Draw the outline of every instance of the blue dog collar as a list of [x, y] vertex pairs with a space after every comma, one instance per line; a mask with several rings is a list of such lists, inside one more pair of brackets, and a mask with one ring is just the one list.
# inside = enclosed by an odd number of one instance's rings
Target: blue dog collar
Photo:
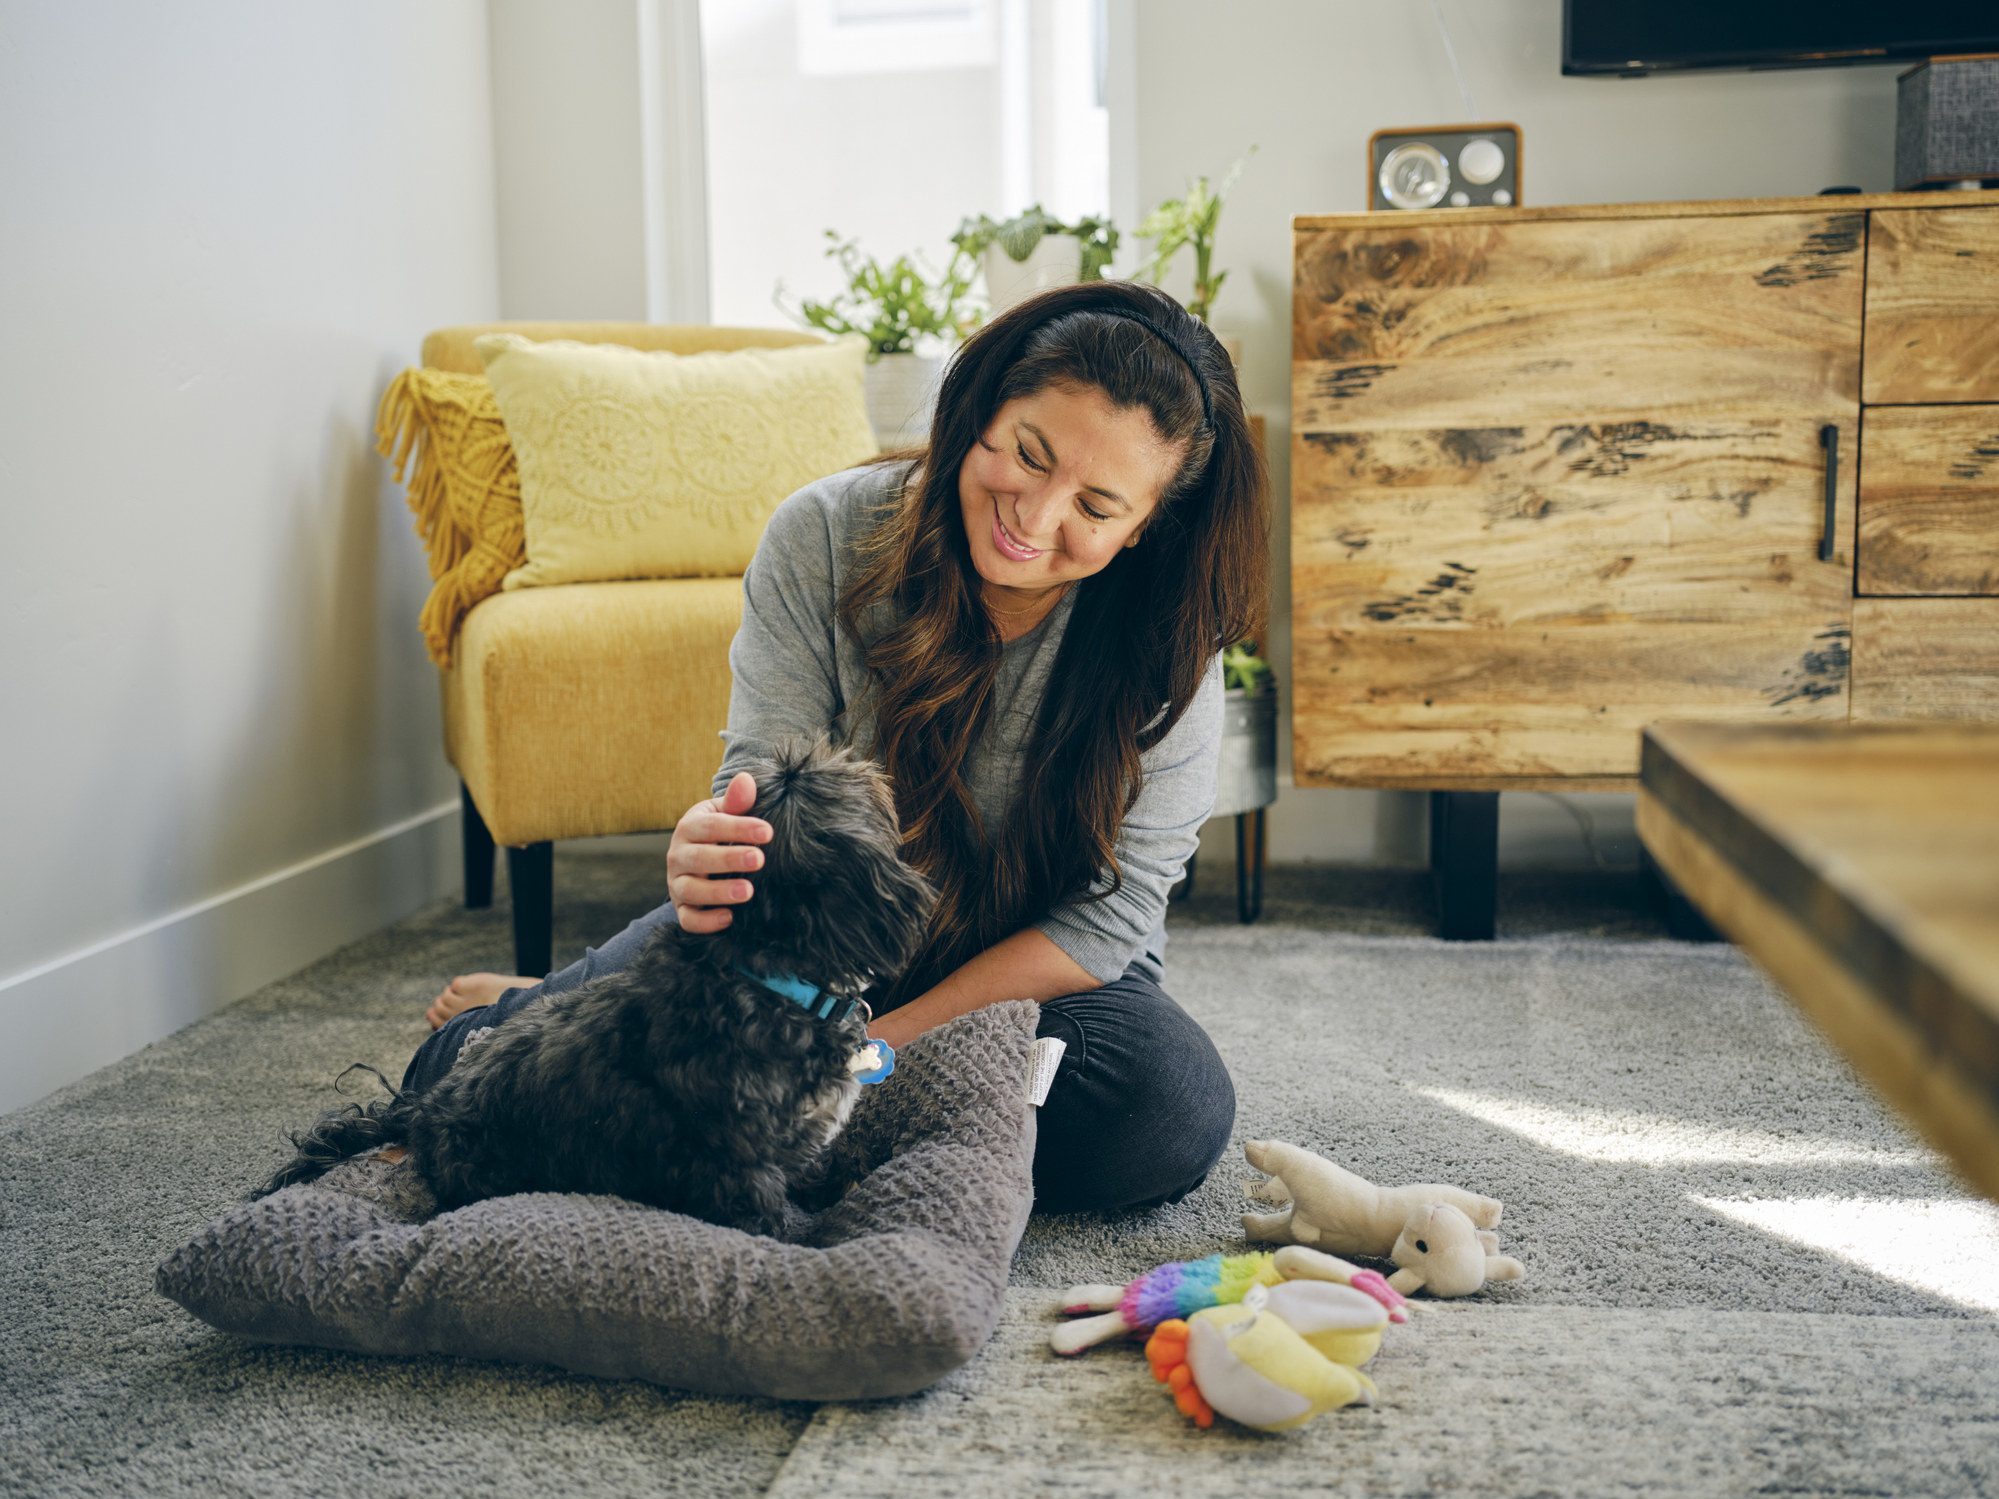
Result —
[[[867, 1008], [865, 1000], [826, 993], [793, 975], [762, 976], [739, 963], [734, 965], [738, 972], [797, 1004], [820, 1019], [830, 1018], [843, 1002], [847, 1008], [838, 1012], [843, 1017], [857, 1007]], [[878, 1084], [892, 1074], [895, 1066], [895, 1051], [884, 1041], [865, 1041], [850, 1063], [850, 1073], [861, 1084]]]
[[793, 975], [760, 975], [739, 963], [734, 965], [738, 972], [797, 1004], [819, 1019], [831, 1018], [837, 1013], [842, 1017], [863, 1001], [825, 992]]

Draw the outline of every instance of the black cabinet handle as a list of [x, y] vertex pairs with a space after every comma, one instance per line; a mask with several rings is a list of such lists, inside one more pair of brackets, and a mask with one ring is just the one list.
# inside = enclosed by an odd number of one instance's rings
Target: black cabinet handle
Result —
[[1834, 554], [1839, 429], [1836, 425], [1826, 424], [1820, 429], [1820, 442], [1826, 453], [1825, 472], [1823, 531], [1818, 553], [1819, 560], [1829, 562], [1833, 560]]

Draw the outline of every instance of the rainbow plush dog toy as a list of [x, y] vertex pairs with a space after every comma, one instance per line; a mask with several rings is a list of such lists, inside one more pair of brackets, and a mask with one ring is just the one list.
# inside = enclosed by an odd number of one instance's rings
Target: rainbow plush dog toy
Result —
[[1406, 1301], [1379, 1273], [1362, 1269], [1334, 1256], [1292, 1245], [1273, 1254], [1213, 1255], [1201, 1260], [1163, 1264], [1125, 1286], [1077, 1285], [1065, 1293], [1063, 1313], [1097, 1312], [1102, 1314], [1070, 1322], [1057, 1329], [1050, 1340], [1055, 1353], [1071, 1357], [1097, 1344], [1134, 1333], [1149, 1332], [1167, 1319], [1190, 1317], [1203, 1309], [1239, 1304], [1252, 1286], [1274, 1286], [1290, 1280], [1307, 1279], [1344, 1285], [1365, 1294], [1385, 1310], [1385, 1320], [1406, 1321]]
[[1372, 1405], [1375, 1386], [1358, 1370], [1376, 1353], [1388, 1323], [1406, 1321], [1406, 1302], [1380, 1275], [1300, 1245], [1271, 1253], [1221, 1256], [1160, 1266], [1125, 1287], [1079, 1285], [1066, 1294], [1064, 1311], [1101, 1313], [1058, 1327], [1051, 1340], [1056, 1352], [1070, 1356], [1111, 1338], [1151, 1330], [1146, 1349], [1156, 1379], [1168, 1386], [1181, 1412], [1206, 1428], [1217, 1413], [1261, 1430], [1280, 1431], [1304, 1424], [1325, 1411], [1358, 1402]]

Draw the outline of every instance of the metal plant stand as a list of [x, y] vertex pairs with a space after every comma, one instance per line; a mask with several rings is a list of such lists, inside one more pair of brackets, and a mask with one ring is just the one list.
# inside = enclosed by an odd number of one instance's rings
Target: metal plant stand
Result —
[[1237, 902], [1239, 922], [1247, 924], [1257, 920], [1262, 910], [1266, 846], [1266, 811], [1260, 807], [1235, 816], [1236, 876]]

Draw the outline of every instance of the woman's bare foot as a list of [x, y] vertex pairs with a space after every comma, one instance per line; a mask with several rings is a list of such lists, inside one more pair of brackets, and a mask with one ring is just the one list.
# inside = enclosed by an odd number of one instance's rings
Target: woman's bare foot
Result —
[[540, 980], [522, 976], [505, 976], [487, 972], [456, 976], [442, 993], [433, 1000], [425, 1015], [433, 1030], [467, 1009], [492, 1005], [507, 989], [533, 987]]

